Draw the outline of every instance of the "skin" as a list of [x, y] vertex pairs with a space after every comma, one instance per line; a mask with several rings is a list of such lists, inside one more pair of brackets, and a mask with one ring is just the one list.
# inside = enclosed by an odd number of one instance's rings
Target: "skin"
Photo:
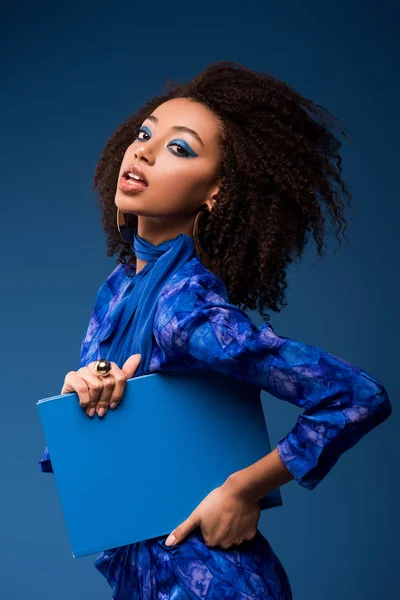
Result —
[[[181, 232], [192, 237], [194, 221], [200, 207], [206, 204], [211, 211], [220, 189], [220, 182], [217, 176], [220, 154], [217, 136], [220, 120], [207, 107], [186, 98], [176, 98], [158, 106], [151, 115], [157, 119], [157, 123], [148, 118], [142, 124], [143, 129], [126, 149], [119, 172], [120, 177], [127, 165], [134, 163], [142, 169], [149, 184], [145, 189], [131, 193], [125, 193], [116, 185], [115, 204], [125, 214], [131, 213], [138, 215], [138, 234], [155, 245], [174, 238]], [[166, 541], [167, 545], [179, 543], [196, 527], [200, 527], [206, 545], [227, 548], [252, 539], [256, 534], [260, 511], [259, 500], [269, 492], [294, 478], [282, 463], [276, 448], [271, 453], [252, 465], [233, 474], [220, 486], [209, 493], [183, 523], [174, 529]], [[130, 356], [120, 369], [115, 362], [111, 362], [111, 372], [105, 377], [98, 376], [94, 368], [95, 361], [78, 370], [67, 373], [61, 393], [77, 392], [81, 405], [89, 416], [104, 416], [110, 406], [111, 410], [119, 405], [123, 396], [127, 379], [132, 378], [140, 362], [140, 354]], [[174, 131], [172, 127], [177, 125], [189, 128], [197, 132], [203, 143], [190, 133]], [[177, 142], [196, 156], [184, 157], [185, 151], [177, 147]], [[140, 271], [147, 263], [137, 259], [136, 272]]]
[[[204, 105], [185, 98], [177, 98], [168, 101], [157, 107], [151, 115], [158, 120], [157, 124], [148, 119], [143, 121], [144, 129], [126, 150], [121, 165], [119, 177], [130, 163], [135, 163], [142, 169], [149, 184], [147, 188], [129, 195], [116, 187], [115, 204], [124, 213], [135, 213], [138, 217], [138, 234], [155, 245], [175, 237], [180, 233], [192, 236], [194, 221], [200, 206], [206, 204], [211, 211], [219, 190], [220, 182], [217, 176], [217, 169], [220, 159], [220, 151], [217, 136], [220, 120]], [[186, 143], [197, 156], [187, 157], [181, 156], [182, 150], [171, 142]], [[185, 132], [178, 132], [171, 129], [175, 125], [184, 126], [196, 131], [202, 140], [203, 146], [192, 134]], [[137, 259], [137, 272], [147, 263]]]

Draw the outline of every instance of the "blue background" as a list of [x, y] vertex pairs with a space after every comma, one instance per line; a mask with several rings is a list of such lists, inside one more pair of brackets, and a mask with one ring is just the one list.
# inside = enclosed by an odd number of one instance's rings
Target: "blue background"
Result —
[[[186, 81], [214, 60], [237, 60], [247, 67], [272, 73], [339, 116], [351, 139], [343, 148], [344, 176], [353, 194], [354, 215], [348, 210], [348, 242], [334, 255], [337, 242], [332, 236], [326, 259], [316, 267], [316, 252], [312, 244], [301, 264], [292, 266], [289, 274], [288, 307], [278, 315], [271, 313], [271, 322], [279, 334], [322, 347], [366, 369], [384, 382], [393, 404], [393, 416], [342, 457], [325, 480], [312, 493], [293, 481], [281, 488], [284, 506], [263, 512], [259, 524], [289, 574], [295, 600], [389, 599], [396, 595], [398, 534], [397, 506], [398, 452], [398, 284], [399, 163], [398, 126], [398, 10], [388, 2], [251, 2], [235, 6], [231, 2], [117, 3], [37, 3], [19, 2], [2, 9], [1, 39], [1, 198], [2, 202], [1, 271], [1, 309], [2, 413], [0, 421], [1, 464], [1, 597], [5, 600], [62, 600], [111, 599], [110, 587], [92, 565], [94, 556], [73, 560], [53, 476], [40, 473], [37, 463], [46, 444], [35, 404], [38, 399], [59, 394], [67, 371], [78, 369], [80, 344], [98, 288], [117, 263], [105, 254], [105, 239], [92, 187], [93, 172], [103, 146], [117, 125], [160, 90], [167, 77]], [[292, 428], [299, 412], [295, 407], [264, 394], [272, 447]], [[104, 512], [118, 508], [104, 505]], [[251, 315], [259, 325], [260, 316]]]

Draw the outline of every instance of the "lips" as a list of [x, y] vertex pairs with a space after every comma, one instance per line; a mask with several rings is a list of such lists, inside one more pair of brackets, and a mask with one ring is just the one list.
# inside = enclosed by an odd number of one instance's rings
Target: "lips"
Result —
[[[118, 184], [118, 188], [122, 191], [127, 194], [133, 194], [143, 190], [148, 187], [148, 182], [142, 169], [134, 163], [126, 165], [119, 179]], [[142, 180], [138, 180], [128, 175], [131, 173], [136, 175]]]
[[144, 190], [148, 187], [146, 183], [142, 181], [140, 181], [133, 179], [128, 179], [124, 176], [121, 176], [118, 182], [118, 188], [122, 191], [127, 194], [132, 194]]
[[125, 179], [129, 179], [128, 177], [128, 173], [132, 173], [136, 175], [148, 186], [148, 182], [144, 173], [142, 169], [134, 163], [131, 163], [126, 166], [123, 171], [122, 175]]

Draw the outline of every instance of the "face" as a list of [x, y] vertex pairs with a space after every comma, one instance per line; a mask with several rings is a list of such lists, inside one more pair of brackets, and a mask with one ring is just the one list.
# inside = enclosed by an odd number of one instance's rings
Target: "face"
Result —
[[[121, 164], [115, 198], [115, 204], [124, 213], [133, 213], [138, 215], [139, 222], [145, 220], [159, 226], [173, 222], [192, 223], [201, 205], [206, 203], [211, 210], [219, 189], [217, 173], [220, 157], [220, 150], [217, 139], [219, 121], [218, 117], [202, 104], [185, 98], [176, 98], [159, 105], [142, 124], [137, 137], [126, 150]], [[133, 166], [140, 169], [148, 183], [145, 187], [130, 183], [123, 174]]]

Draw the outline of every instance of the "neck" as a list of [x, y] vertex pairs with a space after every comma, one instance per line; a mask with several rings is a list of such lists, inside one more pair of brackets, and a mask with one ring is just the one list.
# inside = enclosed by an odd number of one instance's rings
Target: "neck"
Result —
[[153, 217], [148, 217], [138, 216], [138, 235], [149, 242], [156, 246], [165, 241], [173, 239], [182, 233], [192, 238], [193, 232], [193, 228], [195, 217], [197, 215], [191, 216], [190, 215], [180, 219], [175, 217], [172, 222], [171, 218]]
[[[192, 216], [187, 216], [181, 220], [176, 218], [172, 222], [170, 218], [166, 219], [161, 217], [148, 217], [138, 216], [138, 235], [149, 242], [156, 246], [164, 242], [175, 238], [182, 233], [192, 237], [193, 235], [193, 226], [196, 215]], [[147, 262], [136, 257], [136, 273], [143, 269]]]

